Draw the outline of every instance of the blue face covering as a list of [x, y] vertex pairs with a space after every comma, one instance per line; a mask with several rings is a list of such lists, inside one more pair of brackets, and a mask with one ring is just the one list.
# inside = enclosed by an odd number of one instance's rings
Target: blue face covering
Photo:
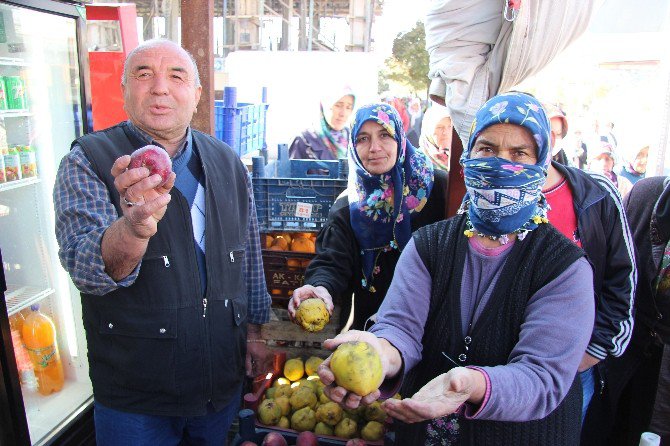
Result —
[[[464, 169], [464, 179], [467, 192], [464, 198], [463, 211], [467, 211], [469, 219], [469, 228], [465, 235], [472, 236], [475, 232], [494, 239], [506, 240], [506, 234], [517, 233], [521, 239], [530, 231], [536, 228], [539, 223], [546, 222], [546, 201], [541, 191], [547, 175], [547, 167], [550, 161], [550, 124], [540, 103], [532, 96], [522, 93], [512, 92], [496, 96], [487, 101], [478, 112], [473, 123], [467, 149], [461, 158], [460, 162]], [[531, 134], [537, 145], [537, 162], [533, 165], [517, 163], [497, 157], [471, 159], [471, 153], [477, 139], [486, 128], [498, 124], [513, 124], [523, 127]]]

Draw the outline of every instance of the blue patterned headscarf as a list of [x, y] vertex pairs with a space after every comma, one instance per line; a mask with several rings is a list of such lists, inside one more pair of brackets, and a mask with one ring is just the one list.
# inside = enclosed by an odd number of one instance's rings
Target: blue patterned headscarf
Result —
[[[467, 210], [469, 219], [469, 227], [465, 235], [472, 236], [476, 233], [506, 242], [506, 234], [517, 233], [521, 240], [530, 231], [536, 228], [539, 223], [547, 222], [546, 213], [546, 201], [541, 191], [547, 175], [547, 167], [550, 161], [550, 124], [539, 101], [528, 94], [517, 92], [511, 92], [498, 95], [487, 101], [479, 110], [472, 125], [467, 150], [463, 153], [460, 162], [464, 169], [464, 177], [466, 188], [463, 211]], [[537, 161], [535, 165], [521, 164], [497, 157], [471, 159], [471, 153], [477, 139], [486, 128], [498, 124], [513, 124], [526, 128], [537, 144]]]
[[[352, 228], [361, 249], [363, 275], [362, 286], [374, 293], [373, 276], [379, 272], [376, 261], [380, 252], [396, 249], [401, 251], [411, 238], [411, 219], [423, 209], [432, 190], [434, 176], [432, 165], [421, 151], [415, 149], [406, 138], [400, 117], [393, 107], [384, 103], [375, 103], [359, 108], [355, 115], [348, 152], [349, 160], [348, 197]], [[397, 143], [397, 162], [390, 171], [380, 175], [372, 175], [365, 169], [356, 149], [356, 138], [362, 126], [366, 121], [373, 121], [385, 128]]]

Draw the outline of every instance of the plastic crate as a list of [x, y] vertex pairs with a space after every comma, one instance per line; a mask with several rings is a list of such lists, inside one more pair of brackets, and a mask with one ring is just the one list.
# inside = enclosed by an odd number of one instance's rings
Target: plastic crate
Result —
[[215, 136], [229, 145], [240, 157], [256, 150], [264, 152], [266, 147], [265, 143], [267, 104], [267, 90], [264, 86], [262, 93], [262, 104], [237, 103], [237, 89], [233, 87], [224, 87], [224, 100], [215, 100]]
[[253, 188], [260, 232], [284, 231], [311, 232], [319, 231], [327, 220], [330, 209], [338, 197], [347, 188], [347, 160], [331, 161], [299, 160], [281, 159], [266, 166], [262, 157], [253, 157]]
[[270, 250], [265, 237], [265, 234], [261, 234], [262, 257], [267, 288], [272, 298], [273, 303], [285, 308], [289, 301], [293, 291], [304, 284], [304, 278], [306, 269], [309, 263], [315, 254], [306, 252]]

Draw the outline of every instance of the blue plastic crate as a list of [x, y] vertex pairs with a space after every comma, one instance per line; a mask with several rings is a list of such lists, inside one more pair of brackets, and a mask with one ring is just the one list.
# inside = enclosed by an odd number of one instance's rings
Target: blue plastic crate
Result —
[[262, 157], [253, 157], [253, 188], [260, 232], [288, 231], [311, 232], [319, 231], [327, 219], [330, 209], [337, 198], [347, 187], [346, 160], [331, 161], [297, 160], [281, 160], [264, 167]]
[[237, 103], [237, 91], [235, 87], [224, 87], [224, 100], [215, 100], [215, 136], [226, 143], [240, 156], [257, 150], [261, 151], [265, 148], [266, 117], [268, 105], [266, 101], [267, 90], [263, 87], [262, 104]]

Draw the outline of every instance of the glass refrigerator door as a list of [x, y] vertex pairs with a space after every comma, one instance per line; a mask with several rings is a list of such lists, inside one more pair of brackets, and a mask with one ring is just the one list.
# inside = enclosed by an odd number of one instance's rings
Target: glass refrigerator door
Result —
[[[15, 353], [32, 444], [45, 444], [74, 417], [91, 404], [92, 394], [78, 292], [59, 263], [55, 238], [52, 193], [56, 173], [60, 160], [69, 150], [71, 141], [82, 134], [81, 90], [77, 52], [77, 22], [72, 18], [0, 3], [0, 136], [0, 172], [5, 173], [0, 180], [0, 245], [3, 255], [3, 266], [8, 288], [6, 296], [9, 320], [12, 328]], [[57, 362], [48, 320], [52, 321], [63, 371], [61, 380]]]

